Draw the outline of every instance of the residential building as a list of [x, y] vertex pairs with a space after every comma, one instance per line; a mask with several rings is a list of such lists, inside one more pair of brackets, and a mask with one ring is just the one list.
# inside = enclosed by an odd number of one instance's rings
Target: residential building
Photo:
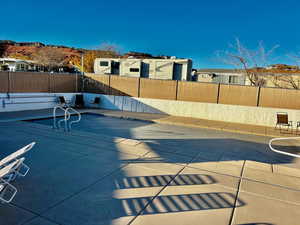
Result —
[[245, 74], [238, 70], [230, 69], [199, 69], [195, 74], [193, 78], [193, 80], [201, 82], [206, 82], [221, 83], [232, 84], [247, 85], [251, 84], [247, 81]]
[[94, 64], [94, 72], [97, 74], [109, 74], [122, 76], [135, 77], [140, 77], [156, 79], [173, 80], [191, 80], [192, 60], [188, 59], [180, 59], [172, 58], [166, 59], [148, 58], [144, 59], [130, 58], [96, 58]]
[[31, 60], [24, 60], [12, 58], [0, 58], [0, 70], [16, 72], [19, 71], [39, 71], [41, 68], [42, 67], [35, 62]]
[[[222, 83], [227, 84], [250, 85], [252, 84], [249, 79], [244, 72], [240, 70], [226, 69], [199, 69], [193, 77], [193, 81], [203, 82]], [[265, 82], [263, 86], [266, 87], [278, 87], [285, 88], [300, 89], [300, 73], [276, 72], [278, 73], [272, 72], [261, 72], [260, 74], [261, 78], [263, 78]]]

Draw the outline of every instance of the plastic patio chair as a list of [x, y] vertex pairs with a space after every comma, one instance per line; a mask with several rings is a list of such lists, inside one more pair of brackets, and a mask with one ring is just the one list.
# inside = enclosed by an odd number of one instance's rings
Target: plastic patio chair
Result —
[[[4, 167], [10, 163], [17, 160], [23, 155], [30, 150], [31, 150], [36, 143], [34, 142], [31, 143], [16, 151], [1, 160], [0, 161], [0, 169]], [[9, 182], [10, 181], [14, 179], [18, 176], [22, 176], [22, 177], [26, 176], [30, 169], [25, 163], [22, 162], [25, 160], [23, 160], [20, 165], [16, 168], [12, 174], [6, 178]]]
[[91, 102], [90, 103], [90, 104], [95, 105], [99, 105], [100, 103], [100, 97], [95, 97], [93, 101]]
[[83, 108], [84, 106], [84, 98], [82, 94], [78, 94], [80, 95], [76, 95], [75, 98], [75, 107], [78, 108]]
[[23, 158], [16, 160], [13, 162], [0, 169], [0, 202], [5, 203], [10, 203], [13, 199], [15, 196], [17, 192], [17, 189], [7, 181], [3, 178], [10, 174], [14, 173], [17, 168], [22, 164], [25, 159]]
[[66, 101], [64, 96], [58, 96], [58, 101], [61, 106], [65, 107], [69, 107], [69, 105]]
[[289, 121], [288, 118], [288, 114], [285, 112], [278, 112], [277, 115], [277, 121], [275, 127], [276, 130], [279, 125], [279, 129], [281, 130], [282, 126], [287, 127], [287, 129], [292, 128], [293, 126], [292, 121]]
[[300, 126], [300, 121], [297, 121], [296, 126], [296, 132], [298, 135], [298, 133]]
[[100, 104], [100, 97], [95, 97], [93, 103], [91, 104]]

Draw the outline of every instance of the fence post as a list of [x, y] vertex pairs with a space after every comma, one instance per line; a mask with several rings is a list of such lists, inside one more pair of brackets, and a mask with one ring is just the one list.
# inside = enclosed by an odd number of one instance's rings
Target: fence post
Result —
[[7, 74], [8, 78], [8, 84], [7, 95], [9, 99], [10, 97], [10, 95], [9, 95], [11, 91], [11, 79], [10, 72], [9, 70]]
[[222, 84], [218, 83], [218, 87], [217, 98], [217, 104], [219, 104], [220, 90], [220, 85]]
[[111, 80], [111, 75], [107, 75], [109, 76], [109, 92], [108, 90], [109, 95], [112, 95]]
[[140, 88], [141, 78], [139, 76], [138, 81], [138, 99], [140, 96]]
[[261, 88], [259, 85], [257, 93], [257, 106], [258, 108], [260, 101], [259, 103], [260, 99], [260, 96]]
[[75, 80], [75, 92], [78, 92], [78, 76], [76, 73], [75, 77], [76, 75]]
[[50, 74], [46, 74], [48, 77], [48, 90], [50, 94], [51, 92], [51, 79]]
[[53, 93], [56, 93], [56, 88], [55, 75], [50, 73], [49, 74], [51, 82], [51, 89]]
[[176, 89], [175, 100], [179, 99], [178, 98], [178, 80], [176, 80]]

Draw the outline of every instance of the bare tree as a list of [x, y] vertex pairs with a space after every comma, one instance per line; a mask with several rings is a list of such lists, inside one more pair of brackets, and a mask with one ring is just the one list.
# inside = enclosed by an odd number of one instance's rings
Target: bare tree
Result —
[[121, 51], [119, 46], [115, 44], [112, 44], [108, 42], [105, 42], [101, 44], [98, 49], [101, 51], [103, 51], [115, 56], [116, 54], [117, 56], [121, 55]]
[[264, 69], [268, 64], [271, 60], [270, 59], [273, 53], [280, 45], [276, 45], [267, 51], [263, 43], [264, 42], [259, 42], [257, 47], [253, 50], [246, 47], [242, 44], [238, 38], [236, 38], [234, 43], [229, 45], [229, 50], [223, 51], [218, 51], [217, 56], [223, 63], [231, 65], [238, 69], [245, 74], [248, 79], [253, 86], [265, 86], [266, 81], [263, 75], [265, 71]]
[[300, 89], [300, 81], [298, 77], [298, 75], [290, 74], [284, 74], [281, 73], [277, 74], [273, 74], [272, 77], [272, 82], [274, 85], [275, 86], [281, 88], [283, 88], [298, 89], [296, 90]]
[[55, 68], [63, 66], [65, 62], [65, 54], [60, 50], [62, 49], [47, 47], [46, 47], [38, 50], [36, 54], [35, 54], [33, 58], [36, 62], [45, 67], [47, 67], [51, 70]]
[[114, 44], [112, 44], [108, 42], [105, 42], [101, 44], [97, 49], [101, 52], [103, 52], [98, 54], [105, 56], [106, 57], [117, 57], [121, 55], [120, 47]]
[[300, 62], [300, 52], [299, 52], [295, 54], [288, 54], [287, 56], [295, 62], [298, 67], [299, 70]]
[[272, 82], [276, 87], [285, 88], [300, 89], [300, 80], [299, 75], [298, 75], [300, 71], [299, 67], [300, 61], [300, 51], [299, 53], [293, 54], [288, 54], [287, 57], [293, 60], [297, 66], [289, 66], [290, 71], [284, 71], [284, 73], [281, 71], [274, 71], [272, 78]]

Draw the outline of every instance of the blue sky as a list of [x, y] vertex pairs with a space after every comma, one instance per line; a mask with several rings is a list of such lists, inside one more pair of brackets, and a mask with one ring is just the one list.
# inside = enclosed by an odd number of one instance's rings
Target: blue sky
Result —
[[148, 52], [155, 55], [161, 54], [192, 58], [196, 68], [215, 68], [228, 67], [217, 60], [214, 54], [216, 51], [228, 49], [228, 45], [237, 37], [250, 48], [255, 47], [258, 41], [263, 40], [267, 48], [279, 44], [280, 48], [275, 51], [279, 62], [291, 63], [284, 55], [300, 51], [300, 1], [294, 0], [229, 0], [199, 1], [153, 0], [149, 1], [133, 0], [128, 1], [122, 0], [106, 1], [96, 0], [74, 1], [58, 0], [44, 1], [28, 0], [26, 1], [1, 1], [1, 16], [2, 20], [0, 32], [0, 39], [6, 39], [18, 41], [38, 41], [49, 44], [60, 44], [74, 47], [93, 48], [104, 42], [108, 42], [118, 45], [123, 52], [130, 51]]

